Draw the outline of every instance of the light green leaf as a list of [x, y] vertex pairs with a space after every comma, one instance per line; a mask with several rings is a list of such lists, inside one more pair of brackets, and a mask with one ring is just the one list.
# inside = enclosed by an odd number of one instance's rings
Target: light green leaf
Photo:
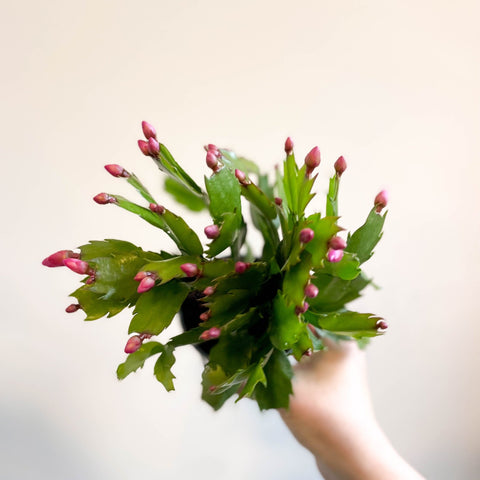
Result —
[[270, 338], [273, 345], [280, 350], [284, 350], [292, 347], [298, 341], [303, 325], [299, 319], [295, 312], [295, 306], [292, 304], [289, 305], [284, 296], [279, 291], [273, 302], [272, 317], [270, 331]]
[[164, 347], [162, 352], [156, 362], [154, 369], [154, 373], [158, 381], [162, 383], [167, 391], [175, 390], [174, 389], [173, 379], [176, 377], [171, 373], [171, 368], [175, 362], [175, 358], [173, 354], [173, 349], [167, 345]]
[[150, 357], [154, 355], [163, 351], [164, 349], [163, 345], [155, 341], [151, 341], [143, 344], [137, 351], [128, 355], [126, 361], [118, 366], [117, 371], [117, 378], [121, 380], [127, 377], [131, 373], [135, 371], [139, 368], [143, 368], [145, 361]]
[[207, 205], [205, 201], [205, 197], [201, 197], [193, 193], [189, 188], [185, 187], [183, 183], [180, 183], [169, 177], [166, 177], [164, 185], [165, 191], [172, 195], [173, 198], [179, 203], [185, 206], [193, 211], [200, 211], [207, 207]]

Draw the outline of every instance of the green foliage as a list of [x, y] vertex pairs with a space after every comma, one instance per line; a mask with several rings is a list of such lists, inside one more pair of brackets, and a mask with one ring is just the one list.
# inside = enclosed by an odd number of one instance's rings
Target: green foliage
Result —
[[[175, 362], [175, 349], [189, 344], [202, 348], [208, 357], [202, 377], [202, 398], [217, 410], [231, 397], [250, 398], [258, 403], [260, 409], [288, 408], [293, 373], [290, 356], [299, 362], [305, 353], [325, 349], [323, 339], [355, 339], [363, 346], [373, 337], [382, 333], [378, 327], [379, 317], [369, 313], [357, 313], [347, 309], [347, 304], [360, 296], [365, 287], [371, 283], [360, 267], [371, 255], [382, 235], [385, 216], [372, 209], [364, 224], [350, 236], [341, 262], [327, 262], [330, 240], [342, 230], [338, 225], [338, 200], [340, 176], [330, 178], [325, 217], [318, 212], [306, 216], [305, 210], [315, 196], [313, 189], [316, 178], [304, 165], [297, 166], [293, 152], [286, 157], [282, 172], [277, 168], [272, 182], [260, 170], [255, 163], [226, 149], [219, 149], [218, 169], [205, 179], [206, 192], [180, 167], [164, 144], [159, 144], [159, 155], [153, 159], [160, 170], [166, 174], [164, 189], [177, 202], [195, 212], [208, 209], [212, 222], [219, 227], [219, 236], [204, 246], [195, 232], [184, 219], [166, 209], [160, 214], [120, 196], [114, 196], [114, 204], [137, 215], [148, 223], [162, 230], [176, 243], [178, 251], [170, 253], [145, 251], [129, 242], [111, 239], [91, 242], [80, 247], [80, 259], [88, 263], [88, 271], [81, 286], [72, 293], [89, 320], [113, 316], [128, 307], [134, 307], [128, 333], [137, 333], [143, 344], [117, 368], [117, 377], [122, 379], [143, 366], [149, 357], [156, 356], [153, 373], [167, 391], [174, 390], [172, 367]], [[145, 340], [168, 329], [178, 311], [183, 311], [188, 328], [165, 343]], [[241, 211], [246, 207], [263, 240], [263, 245], [248, 245], [247, 225]], [[134, 174], [123, 178], [149, 203], [157, 203], [152, 195]], [[300, 233], [305, 227], [314, 230], [313, 240], [305, 244], [300, 242]], [[305, 298], [305, 288], [310, 282], [320, 290], [315, 298]], [[181, 268], [185, 263], [198, 266], [198, 274], [189, 275]], [[138, 272], [146, 272], [146, 280], [138, 294], [139, 283], [134, 278]], [[234, 169], [244, 171], [248, 179], [239, 183]], [[186, 315], [188, 305], [196, 307]]]

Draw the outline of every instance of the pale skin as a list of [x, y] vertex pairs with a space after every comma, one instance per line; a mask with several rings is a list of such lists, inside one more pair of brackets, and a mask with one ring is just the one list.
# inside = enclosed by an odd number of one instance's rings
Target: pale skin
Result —
[[297, 440], [314, 455], [318, 468], [326, 480], [416, 480], [424, 478], [411, 467], [395, 450], [379, 426], [374, 415], [367, 382], [365, 355], [357, 346], [355, 342], [334, 342], [325, 340], [328, 349], [303, 358], [295, 367], [293, 386], [294, 395], [290, 397], [290, 410], [280, 410], [282, 418]]

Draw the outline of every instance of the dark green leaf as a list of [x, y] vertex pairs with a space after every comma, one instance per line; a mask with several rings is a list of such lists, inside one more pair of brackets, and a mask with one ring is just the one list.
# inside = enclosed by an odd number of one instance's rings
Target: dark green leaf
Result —
[[261, 383], [265, 388], [267, 385], [267, 379], [264, 372], [262, 362], [253, 366], [253, 368], [250, 368], [248, 374], [248, 378], [240, 393], [238, 398], [236, 402], [245, 397], [251, 397], [253, 394], [257, 384]]
[[179, 310], [190, 289], [182, 282], [171, 281], [171, 282], [155, 287], [151, 290], [141, 294], [136, 304], [134, 315], [129, 327], [129, 332], [148, 333], [156, 336], [169, 326], [175, 315]]
[[277, 349], [282, 350], [290, 348], [298, 341], [303, 325], [299, 319], [295, 312], [295, 306], [292, 304], [289, 306], [284, 296], [279, 292], [273, 302], [273, 306], [270, 333], [270, 338], [272, 343]]
[[[238, 391], [240, 382], [236, 382], [228, 383], [228, 378], [219, 366], [213, 367], [207, 364], [202, 375], [202, 399], [206, 401], [214, 410], [218, 410], [225, 402], [229, 398]], [[217, 387], [223, 384], [225, 387], [226, 381], [228, 386], [228, 387], [218, 392]]]
[[127, 377], [131, 373], [135, 371], [139, 368], [143, 368], [145, 361], [150, 357], [154, 355], [163, 351], [164, 349], [163, 345], [157, 342], [151, 341], [152, 342], [145, 343], [135, 352], [128, 355], [126, 361], [118, 366], [117, 371], [117, 377], [121, 380]]
[[273, 220], [277, 216], [277, 212], [275, 204], [266, 196], [264, 192], [257, 187], [254, 183], [249, 183], [246, 185], [242, 185], [241, 190], [241, 194], [264, 215], [268, 219]]
[[175, 358], [173, 354], [173, 349], [168, 346], [164, 347], [162, 352], [156, 362], [154, 369], [154, 373], [158, 381], [162, 383], [167, 391], [175, 390], [174, 389], [173, 379], [176, 377], [171, 373], [171, 368], [175, 362]]
[[[78, 303], [82, 306], [82, 310], [87, 314], [85, 320], [96, 320], [106, 315], [109, 317], [116, 315], [126, 307], [130, 306], [131, 303], [127, 302], [119, 302], [118, 300], [110, 298], [108, 299], [101, 298], [104, 296], [92, 292], [90, 285], [83, 285], [69, 296], [77, 298]], [[130, 299], [130, 302], [134, 303], [136, 299]]]
[[241, 191], [239, 182], [232, 171], [228, 168], [224, 168], [205, 179], [206, 188], [210, 199], [209, 209], [215, 223], [222, 223], [225, 213], [229, 212], [241, 216], [241, 202], [240, 197]]
[[179, 203], [185, 206], [193, 211], [200, 211], [206, 208], [205, 198], [192, 193], [190, 189], [186, 187], [182, 184], [169, 177], [166, 177], [164, 187], [165, 187], [165, 191], [172, 195], [175, 200]]
[[242, 220], [241, 216], [239, 217], [237, 213], [231, 212], [224, 213], [223, 219], [220, 223], [220, 235], [209, 244], [207, 254], [210, 258], [216, 256], [234, 243]]
[[305, 296], [304, 291], [310, 277], [310, 270], [312, 265], [311, 260], [311, 255], [307, 252], [303, 252], [301, 261], [292, 267], [285, 273], [282, 290], [288, 302], [296, 306], [302, 305]]
[[320, 271], [334, 276], [339, 277], [345, 280], [353, 280], [361, 273], [361, 269], [359, 267], [360, 263], [356, 255], [349, 252], [345, 252], [340, 262], [336, 262], [332, 263], [327, 261], [324, 262], [324, 268]]
[[249, 335], [243, 331], [233, 335], [223, 331], [221, 336], [219, 337], [218, 342], [210, 351], [209, 358], [211, 364], [216, 364], [220, 365], [225, 374], [229, 376], [233, 374], [238, 370], [244, 369], [248, 367], [254, 346], [255, 346], [256, 338]]
[[181, 278], [185, 277], [185, 273], [181, 270], [180, 266], [186, 263], [192, 263], [200, 265], [200, 258], [192, 256], [183, 255], [164, 260], [152, 262], [142, 266], [141, 271], [152, 272], [156, 273], [160, 281], [159, 284], [164, 284], [175, 278]]
[[203, 252], [203, 248], [197, 235], [187, 224], [182, 218], [174, 214], [170, 210], [165, 210], [164, 214], [161, 215], [168, 229], [169, 234], [176, 243], [180, 250], [180, 251], [190, 255], [201, 255]]
[[284, 169], [283, 186], [287, 204], [288, 209], [295, 215], [298, 211], [298, 187], [297, 180], [298, 168], [296, 164], [294, 155], [292, 154], [288, 155], [284, 163]]
[[338, 216], [338, 193], [339, 189], [340, 177], [336, 174], [330, 178], [329, 184], [329, 188], [327, 196], [326, 205], [326, 216]]
[[314, 239], [305, 245], [305, 249], [312, 254], [312, 263], [314, 267], [318, 267], [322, 265], [328, 250], [328, 243], [331, 237], [332, 237], [341, 230], [336, 223], [338, 219], [337, 217], [325, 217], [321, 218], [319, 212], [308, 217], [307, 221], [308, 223], [308, 227], [314, 231]]

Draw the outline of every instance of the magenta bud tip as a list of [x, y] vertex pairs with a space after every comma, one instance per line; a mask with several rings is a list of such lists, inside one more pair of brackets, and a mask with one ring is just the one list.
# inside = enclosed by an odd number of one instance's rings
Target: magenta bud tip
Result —
[[157, 213], [160, 215], [164, 214], [165, 210], [165, 208], [161, 205], [150, 203], [149, 205], [149, 209], [153, 212]]
[[338, 236], [334, 236], [329, 240], [328, 244], [329, 248], [333, 249], [334, 250], [342, 250], [346, 248], [346, 241], [342, 238]]
[[203, 293], [205, 296], [209, 296], [215, 293], [215, 287], [211, 286], [207, 286], [203, 291]]
[[156, 129], [149, 123], [145, 121], [142, 121], [142, 129], [144, 134], [148, 141], [151, 137], [152, 138], [156, 139]]
[[336, 173], [340, 176], [343, 174], [347, 167], [346, 161], [345, 160], [343, 156], [340, 156], [336, 161], [334, 164], [334, 166]]
[[184, 272], [187, 277], [194, 277], [198, 275], [199, 273], [199, 269], [197, 265], [192, 263], [185, 263], [180, 266], [181, 270]]
[[109, 164], [104, 167], [112, 176], [117, 177], [129, 177], [130, 175], [122, 166], [115, 164]]
[[312, 229], [308, 228], [305, 228], [300, 231], [300, 233], [299, 238], [301, 243], [305, 244], [310, 242], [314, 237], [314, 232]]
[[376, 324], [376, 328], [382, 330], [386, 330], [388, 328], [388, 324], [385, 320], [381, 319], [383, 320], [379, 320]]
[[303, 306], [297, 306], [295, 307], [295, 311], [296, 315], [299, 315], [304, 313], [308, 310], [309, 306], [309, 305], [306, 301], [305, 303], [304, 301]]
[[201, 334], [199, 338], [204, 341], [218, 338], [220, 336], [221, 332], [220, 328], [216, 327], [212, 327]]
[[61, 250], [54, 253], [49, 256], [42, 261], [42, 265], [49, 267], [57, 267], [64, 266], [64, 260], [67, 258], [79, 258], [79, 254], [77, 254], [70, 250]]
[[144, 271], [140, 271], [135, 275], [134, 280], [139, 282], [145, 278], [146, 277], [150, 275], [149, 272]]
[[140, 282], [138, 287], [137, 290], [138, 293], [143, 293], [148, 291], [152, 289], [155, 285], [155, 278], [152, 276], [145, 276]]
[[207, 321], [211, 316], [211, 311], [209, 310], [205, 312], [204, 311], [201, 315], [200, 313], [199, 319], [203, 322]]
[[247, 184], [246, 183], [246, 176], [244, 172], [238, 169], [235, 169], [235, 175], [239, 182], [243, 185]]
[[377, 213], [380, 213], [383, 208], [387, 206], [388, 200], [388, 192], [385, 190], [381, 190], [376, 196], [374, 202], [375, 209]]
[[336, 263], [341, 261], [345, 252], [342, 249], [336, 250], [330, 248], [327, 253], [327, 260], [332, 263]]
[[138, 145], [142, 153], [146, 156], [150, 156], [150, 154], [149, 145], [147, 141], [142, 140], [138, 140]]
[[65, 266], [66, 266], [70, 269], [76, 273], [81, 274], [86, 274], [90, 272], [90, 269], [88, 263], [79, 259], [73, 258], [65, 258], [63, 262]]
[[77, 311], [82, 308], [81, 307], [80, 304], [70, 304], [70, 305], [66, 307], [65, 311], [68, 313], [73, 313]]
[[305, 158], [305, 164], [310, 171], [317, 167], [320, 163], [321, 159], [321, 156], [320, 151], [318, 146], [316, 146], [309, 152]]
[[288, 137], [285, 142], [285, 144], [284, 148], [287, 155], [290, 155], [293, 151], [294, 145], [293, 140], [289, 137]]
[[206, 163], [208, 167], [215, 171], [218, 169], [218, 162], [217, 157], [215, 153], [209, 150], [206, 155]]
[[278, 197], [276, 197], [275, 196], [274, 201], [277, 206], [281, 206], [283, 202], [282, 198]]
[[116, 201], [115, 197], [103, 192], [96, 195], [93, 199], [97, 204], [103, 205], [116, 202]]
[[151, 155], [157, 157], [160, 149], [159, 144], [156, 140], [155, 138], [151, 137], [148, 140], [148, 147], [150, 154]]
[[235, 272], [238, 274], [242, 274], [250, 267], [250, 263], [246, 262], [239, 261], [235, 263]]
[[133, 353], [139, 350], [139, 349], [142, 345], [142, 339], [137, 335], [130, 337], [126, 344], [124, 351], [128, 354]]
[[204, 232], [208, 239], [217, 239], [220, 234], [220, 230], [218, 226], [216, 225], [210, 225], [206, 227], [205, 226]]
[[317, 287], [313, 284], [309, 283], [305, 288], [304, 292], [306, 297], [310, 298], [314, 298], [318, 295], [319, 291], [318, 287]]

